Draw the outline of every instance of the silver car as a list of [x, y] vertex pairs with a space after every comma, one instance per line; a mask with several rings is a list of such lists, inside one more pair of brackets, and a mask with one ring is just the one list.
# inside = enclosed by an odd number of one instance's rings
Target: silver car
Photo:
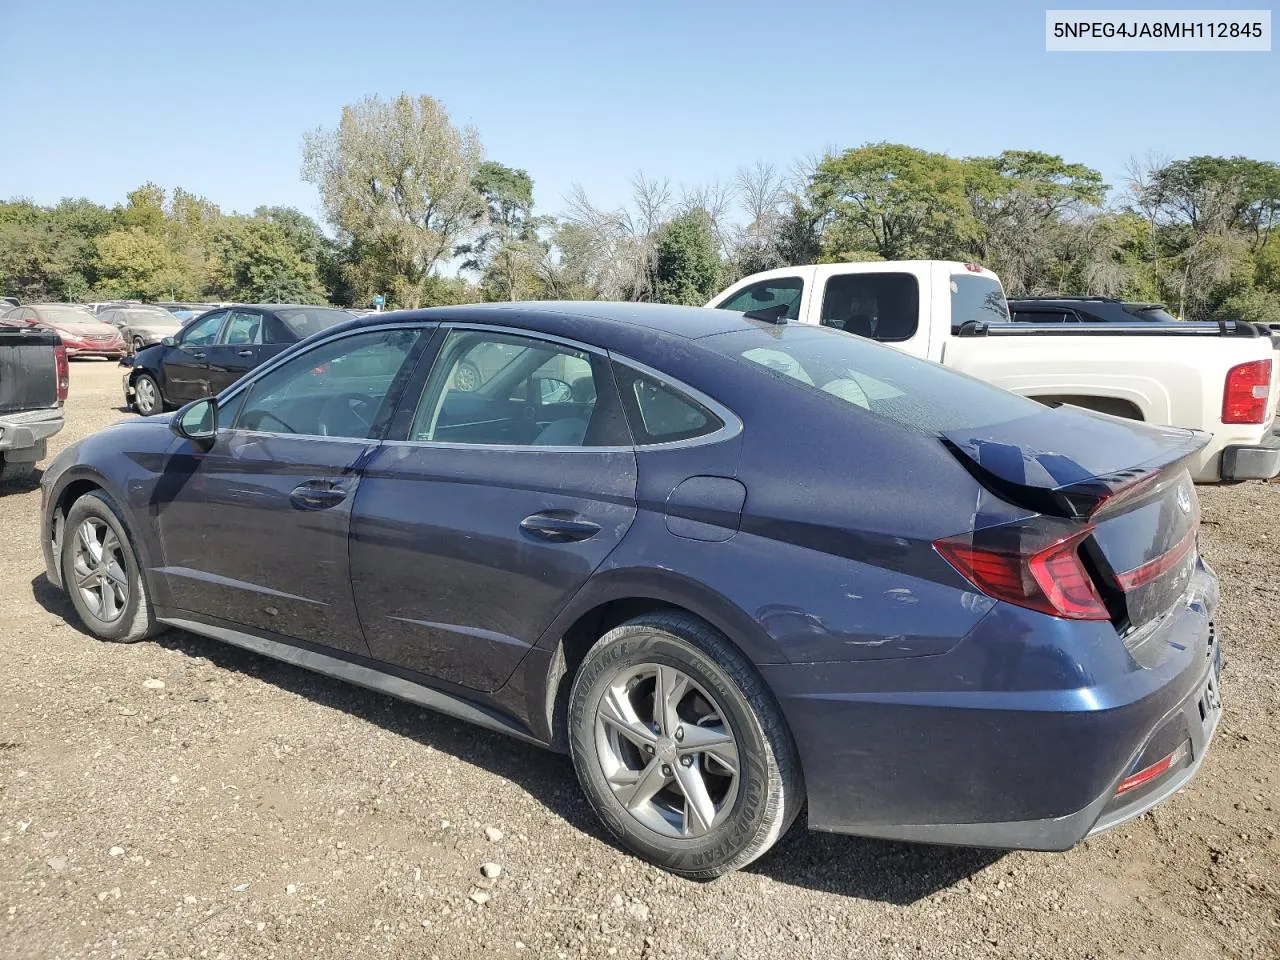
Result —
[[138, 305], [136, 306], [114, 307], [105, 309], [98, 315], [99, 319], [117, 328], [133, 354], [176, 333], [182, 328], [182, 321], [172, 313], [160, 307]]

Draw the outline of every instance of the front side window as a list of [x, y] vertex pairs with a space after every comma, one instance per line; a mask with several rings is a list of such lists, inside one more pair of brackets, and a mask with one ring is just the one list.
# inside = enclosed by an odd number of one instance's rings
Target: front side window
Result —
[[758, 282], [738, 291], [715, 306], [719, 309], [747, 312], [754, 310], [782, 307], [786, 308], [782, 316], [789, 320], [798, 320], [803, 288], [803, 280], [799, 277], [779, 277]]
[[607, 362], [595, 355], [560, 344], [514, 335], [468, 330], [452, 330], [446, 338], [424, 390], [410, 434], [410, 440], [502, 446], [594, 447], [629, 444], [623, 419], [617, 408]]
[[254, 345], [262, 343], [262, 314], [237, 310], [232, 312], [231, 316], [222, 334], [222, 342], [228, 345]]
[[180, 336], [180, 344], [187, 346], [206, 346], [215, 343], [221, 324], [227, 315], [227, 311], [218, 311], [202, 318], [186, 328]]
[[914, 275], [907, 273], [855, 273], [831, 277], [825, 285], [821, 310], [821, 324], [871, 339], [886, 342], [900, 342], [911, 338], [917, 332], [919, 317], [919, 285]]
[[276, 433], [360, 439], [370, 438], [379, 413], [420, 333], [417, 329], [391, 329], [358, 334], [331, 341], [293, 357], [255, 382], [242, 402], [233, 397], [231, 404], [241, 403], [235, 425], [237, 429]]
[[674, 442], [691, 439], [713, 433], [724, 425], [722, 420], [704, 406], [674, 386], [646, 375], [620, 364], [615, 364], [614, 372], [627, 414], [635, 444], [639, 446]]

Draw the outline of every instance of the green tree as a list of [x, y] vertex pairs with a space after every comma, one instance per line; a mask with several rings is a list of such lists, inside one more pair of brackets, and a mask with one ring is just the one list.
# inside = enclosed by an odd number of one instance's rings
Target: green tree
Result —
[[719, 288], [721, 265], [711, 217], [704, 209], [694, 209], [675, 217], [659, 230], [655, 245], [653, 269], [653, 297], [658, 302], [702, 306]]
[[459, 130], [450, 121], [444, 106], [431, 97], [401, 95], [388, 102], [374, 96], [344, 108], [337, 129], [315, 131], [305, 138], [303, 177], [318, 186], [326, 218], [360, 253], [352, 265], [355, 285], [365, 293], [386, 292], [393, 303], [417, 307], [425, 302], [429, 278], [473, 230], [483, 203], [473, 184], [483, 154], [477, 133], [470, 128]]
[[807, 189], [808, 202], [823, 222], [823, 259], [841, 259], [850, 253], [871, 252], [889, 260], [937, 256], [972, 238], [976, 232], [965, 191], [966, 180], [964, 163], [945, 155], [896, 144], [878, 143], [844, 151], [839, 156], [828, 156], [819, 163]]
[[480, 287], [487, 300], [510, 301], [538, 298], [546, 294], [547, 261], [550, 245], [540, 237], [539, 230], [552, 224], [551, 218], [533, 216], [533, 182], [526, 171], [487, 161], [481, 163], [473, 180], [473, 187], [484, 202], [484, 210], [477, 218], [478, 234], [472, 242], [460, 245], [454, 253], [463, 257], [462, 269], [476, 272], [481, 276]]
[[249, 302], [288, 303], [325, 303], [327, 299], [314, 262], [306, 258], [304, 249], [299, 248], [296, 236], [279, 223], [255, 217], [229, 217], [222, 220], [212, 240], [213, 258], [211, 277], [214, 292], [227, 299]]
[[165, 237], [156, 235], [139, 225], [106, 233], [96, 241], [99, 278], [97, 291], [101, 296], [145, 300], [190, 299], [198, 294], [198, 288], [187, 273], [181, 257], [170, 245]]

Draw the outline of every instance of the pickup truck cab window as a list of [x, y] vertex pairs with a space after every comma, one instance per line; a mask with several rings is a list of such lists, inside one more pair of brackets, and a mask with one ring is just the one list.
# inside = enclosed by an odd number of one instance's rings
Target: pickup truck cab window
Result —
[[991, 277], [975, 274], [956, 274], [951, 276], [949, 286], [951, 297], [951, 324], [953, 333], [963, 324], [970, 321], [985, 322], [1010, 322], [1009, 310], [1003, 289], [998, 280]]
[[918, 330], [920, 293], [917, 278], [909, 273], [886, 272], [882, 273], [855, 273], [833, 276], [825, 283], [820, 318], [821, 324], [871, 339], [886, 342], [900, 342], [910, 339]]
[[715, 305], [719, 309], [747, 312], [746, 311], [786, 305], [787, 311], [783, 316], [789, 320], [798, 320], [804, 285], [803, 279], [799, 277], [776, 277], [748, 286]]

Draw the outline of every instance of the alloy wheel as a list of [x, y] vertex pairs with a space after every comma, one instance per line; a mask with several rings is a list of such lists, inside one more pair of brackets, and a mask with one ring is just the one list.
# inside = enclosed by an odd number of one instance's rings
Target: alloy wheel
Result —
[[135, 392], [137, 405], [140, 412], [144, 414], [154, 413], [158, 408], [158, 397], [155, 383], [148, 377], [139, 377], [135, 384]]
[[611, 679], [599, 703], [594, 730], [599, 759], [608, 785], [619, 802], [636, 820], [665, 837], [686, 839], [701, 837], [720, 824], [732, 810], [739, 788], [739, 747], [718, 703], [702, 686], [677, 667], [651, 663], [625, 667]]
[[105, 521], [97, 517], [86, 517], [76, 530], [73, 560], [73, 576], [81, 597], [93, 616], [105, 623], [115, 622], [122, 616], [129, 601], [130, 593], [122, 545], [116, 534]]

